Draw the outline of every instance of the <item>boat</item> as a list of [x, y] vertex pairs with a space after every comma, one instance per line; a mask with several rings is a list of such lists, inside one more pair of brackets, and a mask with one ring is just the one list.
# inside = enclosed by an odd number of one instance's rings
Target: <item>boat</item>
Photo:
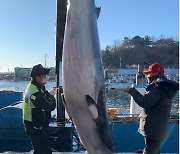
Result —
[[[0, 109], [0, 152], [10, 151], [21, 152], [28, 152], [32, 150], [32, 147], [30, 139], [27, 135], [25, 131], [22, 119], [22, 101], [21, 101]], [[137, 132], [139, 119], [137, 115], [132, 116], [127, 114], [121, 114], [117, 108], [110, 108], [107, 109], [109, 116], [109, 125], [114, 145], [115, 152], [119, 153], [120, 152], [134, 152], [140, 149], [143, 149], [144, 145], [144, 138]], [[79, 140], [77, 133], [71, 121], [67, 121], [65, 125], [59, 124], [53, 119], [50, 124], [49, 133], [51, 145], [55, 152], [74, 152], [82, 149], [82, 145]], [[169, 123], [169, 127], [168, 134], [166, 138], [161, 145], [161, 153], [179, 153], [179, 119], [176, 117], [171, 117]]]
[[[5, 97], [7, 98], [3, 100], [5, 105], [0, 109], [0, 152], [10, 151], [17, 152], [28, 152], [32, 150], [32, 147], [30, 139], [26, 133], [24, 127], [22, 117], [22, 97], [12, 101], [6, 105], [7, 99], [11, 100], [10, 97]], [[108, 115], [110, 132], [113, 140], [114, 148], [116, 153], [123, 152], [134, 152], [144, 147], [144, 138], [137, 132], [139, 119], [137, 115], [126, 114], [122, 113], [117, 109], [107, 109]], [[78, 137], [78, 134], [71, 120], [65, 117], [65, 112], [62, 104], [59, 97], [57, 97], [57, 117], [52, 119], [48, 132], [49, 133], [50, 141], [52, 147], [55, 152], [81, 152], [85, 150], [80, 141]], [[56, 65], [57, 75], [60, 75], [59, 68], [61, 66], [62, 54], [63, 36], [65, 20], [66, 10], [66, 0], [57, 1], [57, 7], [61, 8], [57, 10], [58, 18], [62, 20], [57, 20], [57, 31], [58, 35], [56, 35]], [[169, 124], [169, 129], [168, 134], [161, 147], [161, 152], [166, 153], [179, 153], [179, 120], [178, 116], [176, 117], [171, 117]], [[57, 76], [57, 88], [60, 84], [60, 76]], [[114, 85], [114, 89], [118, 85]], [[16, 95], [19, 93], [15, 93]]]
[[18, 101], [21, 100], [22, 100], [23, 96], [23, 92], [18, 92], [10, 90], [2, 90], [4, 91], [0, 91], [0, 109], [9, 105], [13, 104], [13, 103]]

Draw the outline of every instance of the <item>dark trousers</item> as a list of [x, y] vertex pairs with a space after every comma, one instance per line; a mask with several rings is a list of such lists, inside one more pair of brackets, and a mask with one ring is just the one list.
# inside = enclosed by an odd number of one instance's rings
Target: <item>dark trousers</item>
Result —
[[25, 126], [26, 131], [29, 136], [31, 139], [32, 145], [34, 150], [34, 154], [52, 154], [51, 148], [50, 145], [49, 137], [48, 136], [45, 128], [37, 129], [33, 127], [29, 127]]
[[143, 153], [146, 154], [160, 154], [160, 145], [161, 141], [159, 140], [152, 139], [147, 137], [145, 137], [145, 147]]

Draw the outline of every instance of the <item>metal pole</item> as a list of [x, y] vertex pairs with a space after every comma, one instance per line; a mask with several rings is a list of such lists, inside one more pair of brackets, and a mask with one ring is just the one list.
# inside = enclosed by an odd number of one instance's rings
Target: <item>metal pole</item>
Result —
[[66, 18], [66, 14], [67, 8], [66, 9], [67, 4], [67, 0], [57, 0], [56, 3], [57, 7], [56, 14], [57, 12], [56, 23], [56, 79], [57, 81], [56, 86], [60, 88], [59, 89], [57, 92], [57, 122], [61, 122], [64, 123], [65, 117], [65, 110], [62, 101], [61, 97], [62, 89], [62, 85], [60, 85], [60, 79], [59, 79], [61, 74], [60, 73], [62, 58], [63, 44], [64, 34]]
[[45, 52], [45, 69], [46, 67], [46, 58], [47, 54]]

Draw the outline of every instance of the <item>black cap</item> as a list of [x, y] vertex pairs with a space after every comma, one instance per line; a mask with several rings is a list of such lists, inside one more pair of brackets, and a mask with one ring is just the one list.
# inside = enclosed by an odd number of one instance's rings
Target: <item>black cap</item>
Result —
[[40, 64], [33, 66], [31, 70], [30, 75], [32, 77], [40, 76], [41, 75], [47, 75], [50, 71], [50, 69], [45, 68]]

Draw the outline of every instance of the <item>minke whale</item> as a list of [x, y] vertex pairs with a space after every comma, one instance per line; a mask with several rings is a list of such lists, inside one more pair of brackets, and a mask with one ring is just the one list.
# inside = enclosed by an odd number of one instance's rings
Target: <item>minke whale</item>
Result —
[[97, 24], [97, 20], [100, 11], [95, 6], [95, 0], [68, 0], [67, 7], [66, 25], [65, 26], [63, 49], [62, 60], [62, 74], [63, 98], [66, 107], [72, 119], [77, 130], [81, 140], [88, 153], [89, 154], [113, 154], [114, 150], [110, 132], [109, 133], [108, 122], [106, 114], [105, 91], [104, 78], [103, 74], [99, 40]]

